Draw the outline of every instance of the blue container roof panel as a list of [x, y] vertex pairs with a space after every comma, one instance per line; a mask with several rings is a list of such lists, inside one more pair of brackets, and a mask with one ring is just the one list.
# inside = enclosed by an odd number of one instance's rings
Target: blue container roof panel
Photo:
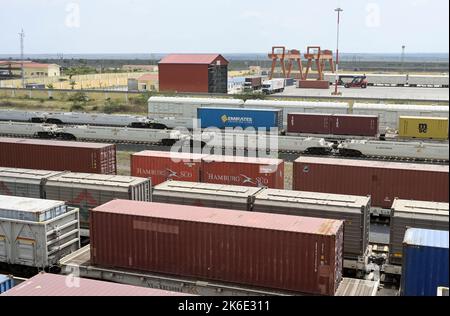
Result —
[[411, 228], [406, 231], [404, 241], [405, 245], [430, 247], [437, 248], [444, 248], [449, 249], [449, 231], [441, 231], [421, 229]]

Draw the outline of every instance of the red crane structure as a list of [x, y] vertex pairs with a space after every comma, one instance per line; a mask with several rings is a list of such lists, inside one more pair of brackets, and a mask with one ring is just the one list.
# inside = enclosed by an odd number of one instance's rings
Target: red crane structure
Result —
[[[290, 78], [295, 64], [297, 64], [300, 73], [296, 75], [294, 79], [303, 80], [303, 70], [302, 59], [300, 51], [295, 49], [291, 50], [287, 50], [285, 46], [275, 46], [271, 48], [273, 52], [268, 55], [271, 60], [272, 58], [272, 66], [270, 74], [269, 79], [272, 79], [274, 75], [276, 66], [279, 60], [280, 61], [282, 70], [283, 78]], [[287, 62], [287, 67], [285, 66]]]
[[[307, 66], [303, 78], [299, 82], [299, 88], [318, 88], [329, 89], [329, 81], [324, 79], [324, 71], [327, 63], [329, 64], [331, 72], [335, 73], [335, 66], [333, 54], [332, 50], [322, 50], [320, 46], [307, 46], [307, 52], [304, 56], [307, 61]], [[307, 80], [311, 70], [313, 70], [313, 66], [315, 63], [317, 74], [317, 80]]]

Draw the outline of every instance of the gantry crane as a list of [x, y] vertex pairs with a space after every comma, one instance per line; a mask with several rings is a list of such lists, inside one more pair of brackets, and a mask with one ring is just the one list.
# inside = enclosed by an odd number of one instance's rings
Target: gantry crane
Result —
[[[299, 50], [288, 50], [283, 46], [273, 46], [272, 49], [272, 53], [268, 55], [271, 60], [272, 58], [272, 66], [270, 75], [269, 80], [273, 78], [276, 66], [279, 60], [281, 64], [282, 72], [284, 78], [290, 78], [293, 69], [295, 64], [298, 64], [299, 74], [295, 76], [295, 79], [303, 79], [303, 72], [302, 59], [301, 54]], [[287, 63], [287, 69], [286, 66], [286, 61]]]
[[333, 73], [335, 72], [335, 67], [333, 53], [331, 50], [322, 50], [320, 46], [307, 46], [307, 52], [304, 56], [307, 61], [307, 65], [305, 73], [302, 79], [307, 81], [310, 70], [312, 70], [313, 63], [315, 63], [317, 68], [318, 76], [317, 80], [324, 80], [324, 72], [327, 61], [328, 62]]

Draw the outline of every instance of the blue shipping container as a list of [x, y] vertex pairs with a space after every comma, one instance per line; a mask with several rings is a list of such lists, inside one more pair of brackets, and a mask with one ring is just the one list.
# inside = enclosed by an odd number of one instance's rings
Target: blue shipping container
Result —
[[0, 294], [5, 292], [11, 289], [14, 285], [14, 280], [8, 276], [0, 274]]
[[437, 291], [438, 287], [449, 287], [449, 231], [440, 231], [419, 229], [411, 228], [406, 231], [403, 247], [403, 259], [401, 289], [401, 294], [405, 296], [437, 296]]
[[283, 127], [283, 111], [280, 109], [253, 109], [231, 108], [216, 108], [204, 107], [197, 109], [197, 118], [201, 120], [201, 128], [216, 127], [220, 129], [240, 127], [244, 129], [252, 127], [256, 129], [261, 128], [268, 130], [272, 128], [278, 128], [280, 131]]

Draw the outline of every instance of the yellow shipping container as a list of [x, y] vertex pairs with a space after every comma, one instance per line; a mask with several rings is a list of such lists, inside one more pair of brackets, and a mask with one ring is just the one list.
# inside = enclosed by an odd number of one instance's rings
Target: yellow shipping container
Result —
[[449, 122], [448, 118], [428, 117], [400, 117], [400, 121], [399, 123], [400, 129], [399, 131], [400, 137], [405, 138], [433, 139], [445, 140], [448, 139], [448, 132]]

